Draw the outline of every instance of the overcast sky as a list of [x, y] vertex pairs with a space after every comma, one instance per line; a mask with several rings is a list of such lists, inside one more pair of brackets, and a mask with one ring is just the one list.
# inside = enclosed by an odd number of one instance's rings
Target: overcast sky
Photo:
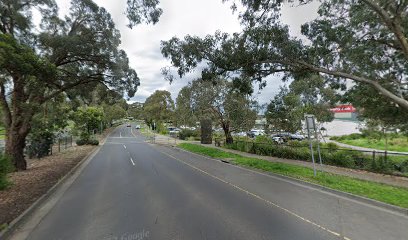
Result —
[[[131, 101], [145, 102], [143, 101], [157, 89], [170, 91], [174, 99], [175, 99], [180, 89], [190, 81], [198, 77], [200, 72], [193, 73], [188, 75], [182, 79], [177, 78], [172, 84], [164, 80], [160, 70], [162, 67], [169, 66], [170, 62], [163, 57], [160, 52], [160, 41], [169, 39], [174, 36], [181, 38], [188, 34], [202, 37], [208, 34], [212, 34], [218, 30], [229, 33], [238, 32], [241, 28], [237, 19], [237, 14], [233, 15], [228, 4], [223, 4], [221, 0], [161, 0], [161, 6], [164, 12], [158, 24], [154, 25], [140, 25], [130, 29], [126, 26], [128, 22], [125, 15], [123, 14], [126, 8], [126, 0], [120, 0], [110, 1], [104, 0], [94, 0], [98, 5], [107, 9], [111, 14], [122, 36], [122, 43], [121, 48], [125, 50], [129, 57], [131, 67], [136, 70], [141, 80], [141, 84], [135, 96]], [[293, 35], [299, 35], [300, 31], [300, 24], [313, 19], [316, 15], [316, 4], [303, 7], [284, 9], [282, 16], [285, 22], [290, 25], [290, 30]], [[281, 82], [279, 78], [268, 79], [268, 86], [255, 95], [261, 103], [267, 103], [278, 92]], [[62, 15], [68, 11], [70, 0], [57, 0]]]

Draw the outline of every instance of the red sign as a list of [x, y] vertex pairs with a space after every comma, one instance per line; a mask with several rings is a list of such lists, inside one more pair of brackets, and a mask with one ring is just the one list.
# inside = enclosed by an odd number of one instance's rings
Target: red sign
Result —
[[330, 110], [335, 113], [351, 113], [356, 112], [356, 109], [351, 105], [340, 105], [336, 107], [331, 109]]

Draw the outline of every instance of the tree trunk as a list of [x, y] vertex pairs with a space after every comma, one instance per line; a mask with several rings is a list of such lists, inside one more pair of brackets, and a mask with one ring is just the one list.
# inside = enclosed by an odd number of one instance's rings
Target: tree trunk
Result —
[[229, 129], [229, 124], [225, 124], [223, 123], [222, 125], [224, 132], [226, 140], [226, 144], [233, 144], [233, 138], [231, 134], [230, 127]]
[[6, 155], [11, 157], [12, 162], [15, 167], [15, 170], [19, 171], [26, 170], [27, 168], [27, 163], [24, 156], [24, 150], [26, 141], [26, 137], [28, 133], [28, 131], [22, 128], [18, 128], [14, 126], [12, 126], [7, 132], [6, 144], [5, 149], [5, 153]]
[[202, 119], [200, 120], [201, 136], [201, 143], [204, 144], [212, 144], [212, 123], [211, 119]]

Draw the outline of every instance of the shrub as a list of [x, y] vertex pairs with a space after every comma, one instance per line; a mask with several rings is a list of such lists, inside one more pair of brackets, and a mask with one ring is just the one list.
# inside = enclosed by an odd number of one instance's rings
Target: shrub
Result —
[[50, 154], [51, 146], [53, 145], [54, 141], [54, 136], [53, 132], [47, 129], [36, 129], [29, 135], [27, 149], [26, 147], [26, 152], [29, 158], [38, 157], [36, 158], [41, 158], [49, 155]]
[[88, 141], [89, 146], [90, 145], [94, 145], [95, 146], [99, 145], [99, 141], [95, 139], [92, 139]]
[[[356, 169], [363, 169], [374, 172], [385, 173], [392, 173], [392, 170], [403, 173], [408, 171], [408, 160], [399, 163], [395, 163], [390, 159], [385, 160], [383, 156], [375, 158], [374, 162], [371, 155], [370, 155], [355, 151], [350, 151], [338, 149], [338, 146], [334, 144], [326, 144], [327, 148], [321, 149], [322, 160], [324, 164]], [[311, 156], [310, 151], [307, 147], [297, 143], [285, 146], [268, 143], [263, 142], [263, 143], [239, 141], [235, 141], [234, 143], [226, 146], [228, 148], [244, 152], [247, 152], [265, 156], [272, 156], [280, 158], [299, 160], [306, 161], [311, 161]], [[319, 163], [319, 156], [316, 148], [315, 147], [314, 155], [316, 163]]]
[[198, 137], [198, 132], [190, 129], [182, 129], [179, 133], [179, 137], [181, 140], [185, 140], [191, 137]]
[[332, 142], [330, 142], [326, 144], [326, 148], [327, 147], [329, 151], [334, 151], [338, 149], [339, 148], [338, 145]]
[[83, 139], [80, 139], [76, 141], [76, 143], [78, 146], [87, 145], [99, 145], [99, 141], [95, 139], [91, 139], [87, 140]]
[[13, 169], [13, 167], [9, 158], [2, 154], [0, 154], [0, 190], [2, 190], [6, 188], [10, 183], [7, 179], [7, 174], [11, 172]]
[[86, 145], [88, 142], [89, 141], [84, 139], [80, 139], [76, 141], [76, 144], [79, 146]]

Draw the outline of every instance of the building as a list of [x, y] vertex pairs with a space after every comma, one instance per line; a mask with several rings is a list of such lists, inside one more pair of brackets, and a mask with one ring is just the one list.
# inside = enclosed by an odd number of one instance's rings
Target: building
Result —
[[342, 104], [344, 105], [339, 105], [334, 108], [330, 109], [334, 114], [334, 118], [336, 119], [343, 120], [357, 121], [357, 116], [358, 116], [356, 108], [355, 108], [350, 104]]

